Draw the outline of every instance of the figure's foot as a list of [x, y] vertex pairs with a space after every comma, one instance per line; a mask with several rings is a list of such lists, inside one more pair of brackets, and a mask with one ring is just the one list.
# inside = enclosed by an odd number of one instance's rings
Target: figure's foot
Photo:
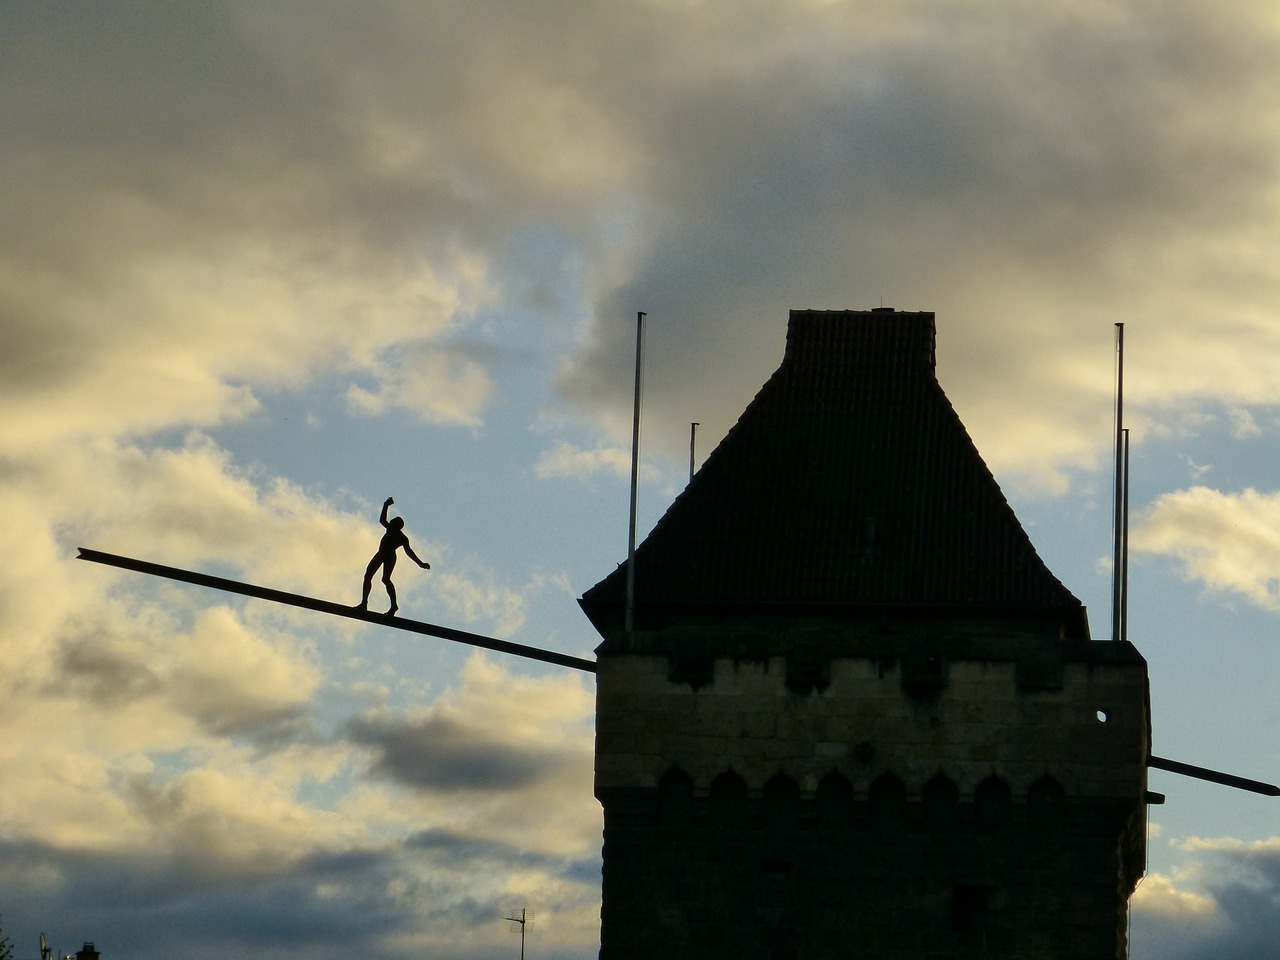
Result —
[[353, 609], [356, 610], [367, 613], [367, 601], [362, 601], [353, 606]]
[[393, 617], [396, 613], [399, 607], [393, 604], [387, 612], [385, 616]]

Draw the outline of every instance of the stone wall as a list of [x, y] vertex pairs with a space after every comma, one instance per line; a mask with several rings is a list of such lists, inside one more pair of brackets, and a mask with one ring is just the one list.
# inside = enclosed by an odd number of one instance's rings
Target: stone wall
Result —
[[1127, 898], [1143, 869], [1145, 770], [1148, 747], [1145, 661], [1127, 644], [1080, 642], [1055, 646], [968, 643], [961, 657], [904, 642], [855, 644], [857, 656], [806, 658], [793, 656], [711, 657], [689, 680], [681, 658], [662, 654], [601, 656], [598, 674], [596, 792], [606, 811], [601, 958], [940, 958], [997, 955], [1068, 959], [1123, 957]]

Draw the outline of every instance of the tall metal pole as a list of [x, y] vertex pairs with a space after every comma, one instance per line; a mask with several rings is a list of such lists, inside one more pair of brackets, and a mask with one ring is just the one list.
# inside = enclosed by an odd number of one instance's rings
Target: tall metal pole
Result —
[[695, 448], [696, 432], [700, 422], [691, 422], [689, 460], [689, 478], [691, 483], [695, 470]]
[[641, 399], [643, 348], [644, 312], [637, 312], [633, 413], [633, 424], [628, 551], [624, 628], [627, 633], [632, 633], [634, 626], [635, 586], [635, 560], [641, 414]]
[[1129, 510], [1130, 488], [1130, 431], [1126, 427], [1123, 431], [1123, 503], [1121, 545], [1121, 598], [1120, 631], [1119, 639], [1127, 641], [1128, 617], [1128, 569], [1129, 547]]
[[1120, 640], [1122, 634], [1121, 613], [1123, 601], [1123, 572], [1124, 478], [1123, 384], [1124, 370], [1124, 323], [1116, 323], [1117, 339], [1117, 375], [1115, 421], [1115, 463], [1113, 580], [1112, 640]]

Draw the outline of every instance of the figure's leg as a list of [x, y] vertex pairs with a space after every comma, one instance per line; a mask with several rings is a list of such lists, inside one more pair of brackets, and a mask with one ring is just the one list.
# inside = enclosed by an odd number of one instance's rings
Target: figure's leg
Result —
[[382, 581], [386, 588], [390, 602], [389, 615], [394, 614], [398, 609], [396, 593], [391, 577], [395, 566], [396, 556], [394, 553], [388, 558], [383, 561], [383, 570]]
[[371, 586], [374, 573], [381, 564], [381, 560], [377, 555], [370, 560], [365, 572], [362, 585], [362, 598], [358, 608], [363, 609], [367, 609], [368, 600], [371, 590]]

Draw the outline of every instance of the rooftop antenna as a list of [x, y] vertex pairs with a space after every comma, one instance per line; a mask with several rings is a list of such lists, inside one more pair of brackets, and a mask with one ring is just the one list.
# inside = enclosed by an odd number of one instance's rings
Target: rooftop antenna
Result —
[[1124, 565], [1125, 561], [1124, 527], [1127, 521], [1125, 507], [1127, 467], [1126, 434], [1123, 425], [1124, 326], [1120, 321], [1116, 326], [1117, 371], [1115, 411], [1115, 478], [1113, 536], [1112, 640], [1123, 640], [1123, 609], [1125, 601]]
[[1121, 580], [1122, 586], [1121, 595], [1120, 632], [1119, 640], [1127, 641], [1128, 615], [1128, 572], [1129, 550], [1129, 511], [1130, 489], [1130, 430], [1126, 427], [1123, 431], [1123, 455], [1124, 459], [1123, 488], [1123, 516], [1121, 546]]
[[629, 634], [633, 631], [635, 598], [635, 566], [634, 559], [636, 544], [639, 456], [641, 415], [641, 395], [643, 352], [644, 312], [637, 312], [633, 414], [633, 428], [631, 465], [628, 551], [624, 629]]
[[525, 934], [528, 924], [533, 921], [533, 915], [524, 908], [519, 911], [519, 916], [513, 915], [505, 919], [519, 925], [521, 945], [520, 950], [520, 959], [524, 960], [524, 956]]
[[701, 423], [698, 422], [691, 422], [690, 439], [689, 466], [689, 478], [691, 483], [693, 478], [695, 469], [695, 448], [696, 432]]

